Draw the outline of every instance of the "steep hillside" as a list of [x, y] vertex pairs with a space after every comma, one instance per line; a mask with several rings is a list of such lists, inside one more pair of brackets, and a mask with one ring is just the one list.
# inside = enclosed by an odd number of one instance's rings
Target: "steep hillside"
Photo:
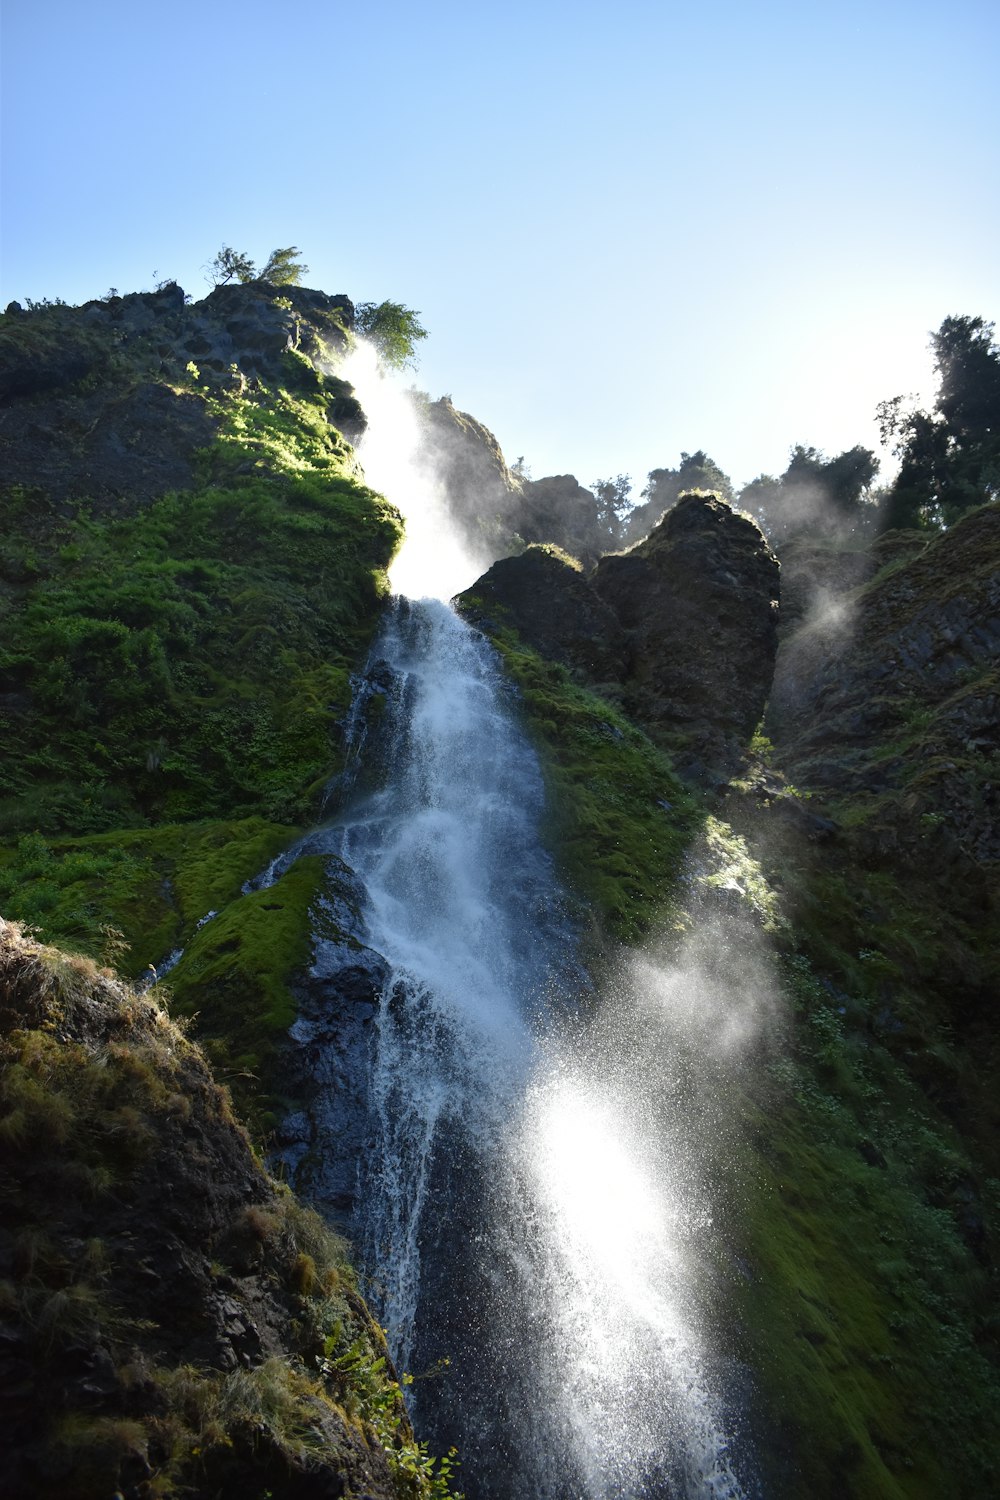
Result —
[[[929, 1498], [989, 1489], [999, 1437], [1000, 1365], [996, 1317], [1000, 1228], [995, 1000], [999, 989], [995, 786], [998, 509], [989, 506], [935, 540], [890, 534], [867, 555], [794, 554], [791, 620], [782, 634], [765, 734], [743, 731], [744, 759], [727, 783], [682, 747], [710, 742], [734, 695], [700, 671], [702, 722], [667, 693], [643, 704], [629, 627], [639, 618], [647, 634], [662, 620], [636, 567], [616, 617], [600, 615], [592, 588], [550, 547], [496, 565], [466, 595], [462, 607], [495, 636], [521, 688], [555, 797], [554, 846], [604, 940], [616, 933], [683, 969], [692, 931], [711, 945], [711, 966], [745, 965], [729, 993], [735, 1016], [770, 993], [774, 1010], [724, 1084], [736, 1120], [712, 1165], [726, 1253], [713, 1271], [730, 1356], [753, 1373], [750, 1402], [763, 1494]], [[712, 578], [724, 555], [708, 546], [683, 579], [688, 616], [653, 658], [657, 671], [688, 680], [711, 638], [726, 663], [752, 662], [758, 713], [768, 692], [767, 663], [752, 639], [754, 608], [718, 611]], [[601, 730], [623, 695], [634, 713], [697, 779], [686, 791], [657, 776], [656, 751], [635, 726]], [[623, 570], [631, 553], [597, 568]], [[729, 556], [728, 573], [750, 578]]]
[[[357, 878], [307, 829], [336, 804], [353, 690], [381, 614], [400, 517], [362, 482], [351, 447], [366, 418], [336, 369], [353, 320], [347, 298], [257, 284], [220, 288], [192, 307], [177, 287], [70, 308], [9, 309], [0, 324], [4, 530], [0, 568], [0, 912], [0, 1141], [9, 1180], [0, 1233], [8, 1482], [13, 1494], [147, 1497], [170, 1493], [445, 1494], [409, 1431], [378, 1331], [357, 1294], [339, 1244], [263, 1170], [208, 1066], [229, 1082], [257, 1140], [299, 1148], [296, 1123], [322, 1086], [356, 1113], [325, 1195], [338, 1214], [358, 1191], [352, 1163], [368, 1139], [357, 1076], [388, 971], [368, 941]], [[533, 482], [510, 470], [489, 430], [446, 400], [422, 405], [429, 446], [454, 518], [489, 566], [460, 608], [497, 645], [548, 786], [544, 829], [591, 972], [574, 1025], [596, 1027], [636, 965], [674, 975], [687, 1005], [652, 1112], [682, 1097], [693, 1130], [707, 1122], [698, 1162], [714, 1207], [698, 1273], [762, 1495], [905, 1500], [988, 1493], [1000, 1442], [998, 1346], [997, 765], [1000, 509], [987, 505], [941, 534], [888, 533], [871, 546], [799, 535], [777, 560], [756, 525], [714, 492], [685, 493], [635, 548], [603, 559], [598, 502], [569, 475]], [[363, 787], [392, 775], [385, 661], [367, 662]], [[112, 976], [146, 977], [170, 955], [171, 1015], [191, 1017], [201, 1053], [147, 997]], [[637, 1075], [649, 1018], [630, 1017]], [[451, 1235], [445, 1202], [433, 1233]]]
[[[115, 962], [136, 977], [188, 942], [203, 918], [226, 907], [223, 965], [211, 957], [206, 931], [190, 966], [175, 975], [175, 1006], [202, 1012], [202, 1035], [245, 1085], [292, 1020], [287, 980], [308, 949], [308, 908], [321, 874], [313, 865], [292, 872], [264, 901], [240, 891], [320, 808], [325, 789], [342, 764], [341, 727], [351, 699], [350, 676], [366, 649], [386, 591], [384, 570], [401, 535], [398, 515], [360, 480], [345, 431], [355, 437], [365, 422], [349, 386], [330, 371], [348, 341], [353, 311], [347, 298], [257, 283], [222, 287], [192, 306], [178, 286], [74, 307], [11, 308], [0, 322], [4, 530], [0, 568], [0, 720], [5, 748], [0, 774], [0, 905], [7, 917], [35, 922], [47, 938]], [[206, 994], [205, 972], [226, 977]]]
[[46, 947], [0, 921], [0, 1146], [4, 1178], [0, 1224], [0, 1383], [4, 1438], [0, 1459], [0, 1487], [6, 1495], [89, 1499], [116, 1493], [129, 1500], [189, 1494], [263, 1493], [283, 1497], [431, 1495], [432, 1466], [415, 1444], [379, 1330], [358, 1295], [342, 1244], [265, 1171], [199, 1049], [171, 1022], [155, 996], [143, 998], [89, 961]]

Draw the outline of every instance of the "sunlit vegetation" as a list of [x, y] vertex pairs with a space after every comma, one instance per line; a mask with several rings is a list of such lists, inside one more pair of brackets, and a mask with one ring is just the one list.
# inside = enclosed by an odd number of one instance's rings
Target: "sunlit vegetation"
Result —
[[[7, 488], [0, 582], [4, 622], [0, 677], [7, 731], [0, 781], [0, 910], [58, 940], [140, 976], [190, 940], [203, 916], [239, 902], [219, 923], [245, 960], [206, 965], [206, 937], [177, 980], [177, 1003], [211, 1016], [217, 1056], [246, 1096], [276, 1032], [291, 1019], [286, 979], [307, 956], [308, 906], [317, 878], [294, 872], [265, 904], [239, 892], [319, 811], [327, 784], [342, 762], [341, 724], [351, 701], [350, 677], [370, 639], [386, 593], [385, 571], [402, 531], [395, 509], [358, 480], [352, 449], [334, 423], [334, 413], [357, 415], [342, 386], [294, 348], [271, 356], [271, 378], [202, 370], [194, 359], [160, 374], [151, 339], [141, 331], [122, 344], [111, 325], [85, 323], [78, 310], [54, 307], [3, 320], [2, 336], [16, 344], [18, 371], [80, 356], [68, 375], [99, 382], [110, 404], [151, 377], [176, 381], [172, 389], [205, 413], [215, 438], [194, 455], [193, 487], [130, 503], [53, 500], [43, 489]], [[316, 313], [315, 354], [325, 359], [322, 338], [345, 339], [324, 309]], [[254, 915], [239, 943], [228, 927]], [[267, 940], [250, 953], [256, 921]], [[180, 452], [191, 435], [179, 430], [172, 440]], [[232, 1020], [231, 1047], [221, 1041]]]
[[427, 337], [427, 332], [419, 322], [419, 314], [400, 303], [384, 301], [380, 303], [361, 303], [355, 307], [355, 326], [358, 333], [372, 343], [384, 364], [389, 368], [402, 369], [412, 367], [416, 361], [416, 344]]
[[0, 663], [7, 691], [25, 697], [14, 754], [6, 756], [0, 776], [0, 828], [10, 834], [25, 830], [89, 832], [150, 821], [262, 813], [276, 821], [297, 821], [307, 814], [335, 763], [334, 718], [349, 705], [349, 669], [380, 601], [380, 573], [398, 533], [392, 515], [354, 481], [306, 475], [281, 483], [249, 477], [242, 486], [165, 497], [137, 516], [102, 524], [83, 513], [64, 525], [49, 555], [38, 554], [36, 576], [21, 591], [20, 607], [9, 617]]
[[277, 286], [299, 285], [310, 268], [298, 259], [300, 252], [296, 246], [275, 249], [271, 252], [263, 266], [258, 269], [246, 253], [224, 245], [213, 259], [208, 268], [208, 276], [215, 287], [235, 281], [246, 285], [260, 280]]

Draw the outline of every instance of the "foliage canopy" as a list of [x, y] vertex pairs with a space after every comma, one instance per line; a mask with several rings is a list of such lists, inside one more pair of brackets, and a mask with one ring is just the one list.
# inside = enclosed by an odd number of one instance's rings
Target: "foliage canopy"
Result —
[[1000, 347], [993, 341], [993, 324], [978, 316], [948, 316], [930, 339], [940, 384], [932, 412], [906, 406], [906, 397], [900, 395], [879, 404], [877, 412], [882, 438], [900, 460], [900, 472], [887, 497], [883, 519], [885, 527], [948, 526], [968, 510], [995, 499], [1000, 490]]
[[255, 264], [246, 253], [224, 245], [208, 266], [209, 278], [216, 287], [235, 281], [246, 284], [258, 281], [280, 286], [299, 284], [309, 268], [296, 258], [301, 254], [297, 247], [293, 246], [274, 249], [259, 272]]
[[383, 364], [396, 369], [412, 368], [416, 364], [415, 347], [417, 343], [427, 337], [427, 332], [418, 321], [419, 313], [397, 302], [387, 300], [377, 304], [371, 302], [358, 304], [355, 308], [355, 326], [357, 333], [373, 344]]

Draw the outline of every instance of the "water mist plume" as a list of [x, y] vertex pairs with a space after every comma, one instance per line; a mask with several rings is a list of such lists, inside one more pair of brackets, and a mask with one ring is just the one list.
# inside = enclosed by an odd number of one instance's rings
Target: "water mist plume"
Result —
[[[394, 1358], [416, 1378], [407, 1395], [419, 1431], [438, 1451], [455, 1444], [462, 1454], [462, 1487], [472, 1500], [744, 1500], [748, 1493], [731, 1450], [732, 1370], [717, 1356], [704, 1297], [705, 1269], [720, 1249], [708, 1179], [710, 1159], [722, 1140], [724, 1086], [754, 1033], [760, 998], [746, 961], [713, 935], [689, 939], [681, 955], [629, 957], [598, 998], [578, 965], [576, 934], [541, 838], [544, 780], [493, 647], [440, 601], [475, 579], [475, 563], [452, 529], [441, 489], [428, 474], [416, 406], [362, 345], [340, 371], [354, 384], [370, 423], [360, 454], [367, 478], [401, 508], [409, 537], [391, 576], [400, 592], [374, 648], [368, 678], [382, 700], [368, 752], [384, 774], [384, 784], [360, 788], [337, 822], [309, 839], [339, 857], [358, 880], [360, 914], [353, 945], [341, 943], [345, 967], [374, 954], [371, 1021], [364, 1034], [366, 1132], [352, 1234]], [[338, 1150], [338, 1093], [332, 1090], [323, 1150]], [[337, 979], [337, 945], [328, 943], [313, 977]]]
[[396, 503], [405, 516], [405, 537], [388, 575], [394, 591], [412, 598], [449, 599], [475, 581], [482, 568], [452, 525], [443, 487], [426, 461], [418, 404], [399, 378], [381, 367], [375, 348], [360, 339], [337, 372], [353, 385], [369, 421], [357, 450], [367, 482]]

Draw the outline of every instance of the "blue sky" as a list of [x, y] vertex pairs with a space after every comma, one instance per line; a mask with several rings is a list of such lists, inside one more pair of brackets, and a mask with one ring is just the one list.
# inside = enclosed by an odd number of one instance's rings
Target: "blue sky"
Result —
[[203, 268], [224, 241], [262, 260], [275, 245], [298, 244], [311, 269], [306, 282], [365, 301], [391, 297], [419, 310], [429, 333], [416, 380], [434, 396], [444, 392], [495, 430], [510, 460], [523, 453], [534, 474], [573, 471], [583, 480], [629, 471], [640, 486], [649, 467], [675, 465], [681, 451], [704, 448], [738, 481], [783, 468], [792, 442], [813, 443], [831, 453], [875, 438], [874, 403], [903, 390], [932, 389], [926, 336], [950, 312], [1000, 318], [1000, 130], [996, 114], [1000, 13], [996, 0], [842, 0], [842, 4], [703, 0], [702, 4], [536, 0], [536, 4], [310, 0], [285, 4], [123, 0], [3, 0], [2, 305], [12, 298], [59, 296], [73, 302], [175, 276], [197, 298], [208, 290]]

